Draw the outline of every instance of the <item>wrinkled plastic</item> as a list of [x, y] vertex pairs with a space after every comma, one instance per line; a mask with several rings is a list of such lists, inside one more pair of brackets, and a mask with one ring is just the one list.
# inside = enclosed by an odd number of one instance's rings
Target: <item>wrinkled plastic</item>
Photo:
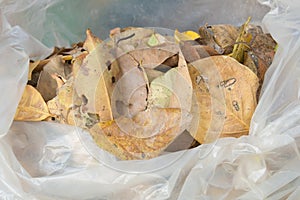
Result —
[[[300, 39], [299, 13], [300, 5], [298, 1], [260, 0], [261, 5], [254, 1], [178, 1], [131, 1], [127, 4], [120, 1], [47, 1], [29, 1], [5, 0], [0, 2], [1, 8], [0, 45], [0, 87], [1, 91], [0, 106], [0, 135], [0, 199], [136, 199], [252, 199], [281, 199], [298, 200], [300, 193], [300, 168], [299, 152], [300, 144], [300, 108], [299, 99], [300, 83], [299, 58]], [[146, 161], [119, 161], [114, 165], [94, 158], [82, 143], [82, 139], [87, 140], [91, 139], [87, 133], [75, 127], [45, 122], [32, 123], [22, 122], [12, 122], [14, 112], [26, 82], [28, 60], [45, 57], [51, 50], [45, 46], [65, 45], [82, 40], [85, 28], [90, 27], [100, 34], [107, 34], [109, 29], [115, 26], [139, 25], [144, 26], [160, 26], [170, 28], [178, 27], [182, 29], [194, 28], [203, 23], [228, 23], [241, 24], [250, 14], [257, 22], [261, 22], [265, 30], [270, 32], [279, 45], [274, 61], [266, 75], [259, 103], [252, 120], [251, 134], [237, 139], [233, 138], [219, 139], [211, 149], [211, 145], [203, 145], [194, 149], [168, 154]], [[112, 156], [102, 151], [103, 157]], [[266, 6], [271, 7], [269, 13]]]

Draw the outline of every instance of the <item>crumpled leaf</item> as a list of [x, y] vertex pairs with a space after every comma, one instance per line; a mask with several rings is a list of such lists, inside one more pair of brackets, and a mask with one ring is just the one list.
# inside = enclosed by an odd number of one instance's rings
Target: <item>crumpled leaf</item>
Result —
[[[144, 110], [148, 107], [149, 83], [149, 78], [152, 80], [160, 74], [172, 68], [178, 66], [179, 60], [178, 55], [180, 50], [177, 45], [166, 41], [161, 35], [154, 33], [141, 40], [149, 44], [146, 47], [141, 41], [134, 42], [137, 40], [136, 35], [149, 32], [146, 28], [146, 30], [138, 29], [138, 33], [134, 32], [130, 35], [134, 35], [129, 39], [127, 35], [126, 41], [117, 43], [115, 49], [116, 59], [112, 64], [111, 70], [115, 64], [118, 66], [121, 72], [119, 78], [116, 78], [116, 87], [113, 89], [114, 93], [112, 97], [112, 105], [114, 116], [115, 118], [121, 115], [124, 115], [128, 117], [133, 116], [139, 112]], [[149, 42], [155, 36], [159, 43], [160, 44], [150, 47]], [[127, 40], [129, 40], [134, 44], [136, 43], [139, 46], [128, 48]], [[186, 70], [186, 74], [188, 75], [187, 67]], [[136, 31], [137, 29], [132, 29]]]
[[238, 36], [238, 28], [232, 25], [228, 24], [212, 25], [207, 25], [206, 23], [206, 25], [199, 28], [199, 32], [200, 38], [196, 40], [202, 45], [207, 45], [213, 48], [220, 54], [228, 54], [232, 52], [233, 46]]
[[[190, 131], [193, 136], [200, 144], [214, 141], [218, 136], [223, 137], [238, 137], [242, 135], [248, 134], [251, 119], [257, 103], [256, 95], [259, 84], [259, 79], [254, 73], [245, 66], [239, 63], [233, 58], [226, 56], [213, 56], [199, 60], [190, 64], [189, 68], [195, 94], [196, 106], [194, 103], [194, 113], [193, 126]], [[222, 96], [224, 97], [224, 101], [222, 101]]]
[[39, 92], [33, 87], [29, 85], [26, 85], [22, 96], [17, 108], [15, 115], [14, 120], [23, 121], [41, 121], [52, 115], [48, 112], [48, 108], [43, 98]]
[[[254, 73], [256, 73], [260, 80], [260, 84], [264, 83], [263, 82], [264, 76], [266, 71], [271, 64], [275, 54], [275, 51], [276, 43], [270, 34], [264, 34], [260, 26], [256, 26], [251, 24], [247, 24], [249, 25], [243, 27], [245, 30], [245, 34], [251, 35], [251, 41], [249, 41], [250, 37], [249, 38], [245, 43], [248, 47], [244, 48], [243, 61], [243, 64], [250, 68]], [[240, 54], [243, 54], [242, 50]], [[242, 57], [241, 55], [238, 57]]]
[[63, 63], [62, 56], [55, 56], [51, 58], [50, 58], [48, 63], [44, 66], [42, 71], [40, 73], [36, 89], [40, 92], [43, 97], [45, 101], [47, 101], [55, 97], [56, 95], [56, 90], [67, 80], [70, 75], [71, 70], [71, 66], [67, 63]]
[[[186, 123], [181, 120], [184, 119], [188, 121], [189, 117], [184, 115], [179, 109], [167, 108], [169, 109], [152, 109], [141, 112], [131, 119], [127, 118], [123, 118], [118, 121], [114, 121], [103, 123], [98, 123], [89, 131], [98, 145], [105, 150], [115, 155], [119, 158], [124, 160], [143, 159], [149, 159], [157, 156], [181, 133], [183, 128], [181, 126]], [[144, 129], [145, 124], [148, 125], [148, 129], [145, 134]]]
[[273, 60], [275, 54], [276, 42], [272, 37], [270, 34], [259, 34], [261, 35], [256, 35], [252, 42], [251, 48], [252, 48], [253, 53], [263, 61], [267, 67], [268, 68], [271, 64]]
[[58, 89], [56, 97], [52, 99], [47, 102], [48, 107], [51, 114], [56, 115], [56, 119], [58, 116], [57, 122], [64, 123], [68, 124], [68, 116], [71, 109], [75, 109], [81, 105], [83, 101], [79, 98], [74, 90], [73, 81], [74, 83], [73, 78], [70, 78], [63, 86]]

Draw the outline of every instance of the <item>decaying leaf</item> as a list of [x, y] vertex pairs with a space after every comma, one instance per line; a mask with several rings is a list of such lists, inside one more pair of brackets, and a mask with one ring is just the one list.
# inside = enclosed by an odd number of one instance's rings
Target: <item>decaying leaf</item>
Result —
[[273, 60], [275, 53], [276, 43], [270, 34], [261, 34], [259, 35], [255, 35], [257, 36], [253, 39], [251, 47], [254, 54], [262, 60], [268, 68], [271, 64]]
[[[192, 130], [191, 133], [196, 140], [202, 144], [203, 143], [211, 142], [219, 136], [222, 137], [238, 137], [248, 133], [251, 119], [257, 103], [256, 98], [256, 94], [259, 83], [257, 76], [245, 66], [228, 56], [213, 56], [211, 57], [202, 59], [192, 63], [189, 67], [191, 77], [197, 102], [196, 118], [193, 119], [194, 126], [196, 123], [196, 130]], [[224, 101], [222, 101], [222, 96], [224, 96]]]
[[15, 115], [14, 120], [21, 121], [40, 121], [45, 119], [51, 115], [48, 110], [48, 108], [44, 100], [38, 91], [33, 87], [29, 85], [26, 85], [26, 86], [21, 99], [17, 108]]

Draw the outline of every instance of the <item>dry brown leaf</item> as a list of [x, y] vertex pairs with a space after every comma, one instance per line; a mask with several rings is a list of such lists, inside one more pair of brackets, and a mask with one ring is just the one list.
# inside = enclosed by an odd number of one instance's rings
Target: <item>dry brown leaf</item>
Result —
[[74, 84], [75, 90], [78, 96], [82, 98], [84, 103], [83, 108], [83, 112], [88, 113], [99, 114], [101, 121], [112, 121], [113, 117], [111, 109], [111, 105], [110, 98], [108, 90], [109, 86], [108, 84], [112, 85], [115, 78], [109, 80], [108, 81], [109, 77], [105, 76], [107, 69], [107, 51], [100, 45], [87, 55], [83, 61], [74, 79]]
[[164, 73], [158, 70], [153, 69], [149, 68], [145, 68], [145, 70], [149, 83], [150, 83], [156, 78], [163, 75]]
[[14, 120], [23, 121], [41, 121], [50, 116], [51, 116], [48, 110], [48, 108], [40, 93], [33, 87], [29, 85], [26, 85], [26, 86], [21, 99], [17, 108]]
[[38, 60], [39, 61], [30, 62], [29, 65], [28, 76], [28, 80], [31, 80], [32, 76], [32, 73], [35, 68], [39, 65], [40, 61]]
[[200, 44], [194, 41], [188, 41], [186, 42], [182, 42], [180, 45], [181, 50], [185, 59], [188, 63], [193, 62], [199, 59], [208, 57], [210, 56], [219, 55], [219, 54], [216, 50], [209, 46], [205, 45], [198, 45]]
[[244, 53], [244, 62], [243, 64], [247, 66], [253, 71], [256, 73], [260, 80], [261, 85], [262, 84], [264, 79], [264, 75], [266, 71], [271, 64], [275, 54], [275, 51], [276, 43], [270, 34], [264, 34], [259, 26], [255, 26], [250, 24], [246, 28], [246, 32], [252, 35], [252, 41], [248, 43], [250, 50]]
[[251, 46], [253, 53], [263, 61], [267, 67], [268, 68], [271, 64], [273, 60], [275, 53], [276, 42], [272, 37], [270, 34], [262, 34], [258, 35], [254, 38]]
[[121, 32], [115, 32], [111, 37], [114, 48], [116, 46], [122, 46], [124, 52], [130, 51], [140, 46], [147, 47], [147, 42], [151, 36], [154, 32], [154, 30], [136, 27], [128, 27], [126, 28], [121, 30]]
[[98, 36], [93, 35], [92, 31], [89, 29], [87, 29], [86, 32], [86, 39], [83, 45], [83, 48], [89, 52], [90, 52], [96, 48], [102, 41], [102, 40], [97, 37]]
[[[165, 150], [165, 152], [175, 152], [192, 148], [198, 146], [199, 146], [199, 144], [191, 135], [188, 131], [185, 131], [181, 134], [175, 139], [172, 142]], [[192, 146], [195, 144], [197, 146]]]
[[147, 76], [144, 71], [142, 67], [136, 67], [122, 75], [122, 77], [118, 80], [111, 96], [112, 108], [114, 119], [120, 116], [124, 116], [131, 117], [135, 115], [139, 112], [145, 110], [147, 107], [147, 102], [149, 87]]
[[224, 49], [224, 54], [228, 54], [232, 52], [233, 46], [238, 36], [238, 28], [232, 25], [228, 24], [224, 24], [220, 25], [216, 25], [210, 26], [213, 28], [211, 28], [214, 34], [214, 39], [217, 44], [223, 49]]
[[245, 54], [245, 58], [244, 65], [245, 65], [251, 69], [252, 71], [256, 73], [259, 79], [261, 84], [263, 83], [264, 77], [265, 74], [269, 66], [268, 64], [253, 52], [251, 51], [250, 51]]
[[[217, 139], [219, 133], [221, 137], [238, 137], [242, 135], [248, 134], [251, 119], [257, 103], [256, 98], [256, 93], [259, 85], [259, 81], [257, 77], [253, 72], [243, 65], [239, 63], [234, 59], [227, 56], [214, 56], [202, 59], [192, 63], [189, 67], [191, 77], [195, 93], [196, 106], [194, 103], [194, 116], [199, 116], [194, 118], [193, 125], [191, 133], [196, 140], [201, 143], [211, 142]], [[221, 99], [224, 94], [224, 100]]]
[[[96, 124], [90, 131], [96, 143], [103, 149], [115, 155], [121, 159], [127, 160], [138, 159], [149, 159], [158, 156], [182, 131], [181, 125], [182, 115], [180, 109], [173, 109], [159, 109], [147, 110], [140, 113], [132, 119], [124, 118], [122, 120]], [[148, 130], [145, 134], [143, 126], [148, 125]]]
[[58, 88], [59, 87], [57, 82], [56, 79], [47, 72], [46, 71], [42, 71], [40, 74], [39, 79], [37, 85], [37, 89], [40, 93], [46, 102], [47, 101], [48, 101], [56, 96], [56, 91]]
[[57, 96], [49, 101], [47, 103], [50, 113], [54, 115], [59, 116], [60, 122], [63, 123], [67, 123], [67, 120], [70, 110], [78, 107], [82, 105], [82, 100], [79, 98], [74, 90], [73, 82], [73, 78], [70, 78], [63, 86], [59, 88], [57, 92]]
[[[180, 59], [178, 55], [180, 50], [176, 44], [172, 43], [163, 42], [162, 36], [156, 35], [159, 44], [150, 48], [149, 45], [144, 46], [142, 41], [144, 41], [148, 44], [150, 39], [153, 35], [148, 36], [149, 30], [147, 29], [129, 29], [133, 33], [122, 39], [122, 42], [117, 42], [118, 47], [114, 49], [116, 57], [116, 59], [110, 67], [110, 71], [116, 68], [120, 68], [120, 74], [114, 76], [116, 83], [116, 88], [110, 88], [109, 91], [114, 91], [114, 94], [111, 94], [112, 102], [112, 107], [114, 115], [114, 118], [124, 115], [130, 117], [147, 108], [149, 91], [149, 76], [151, 81], [153, 80], [154, 76], [158, 76], [160, 69], [156, 68], [162, 66], [169, 68], [166, 71], [173, 67], [177, 67]], [[185, 64], [185, 73], [184, 77], [188, 77], [188, 71]], [[146, 37], [148, 39], [142, 38], [140, 42], [136, 40], [142, 36]], [[183, 66], [178, 70], [183, 72]], [[130, 47], [129, 46], [136, 43], [137, 44]], [[128, 33], [128, 30], [122, 33]], [[171, 66], [164, 66], [169, 65]]]
[[74, 59], [72, 67], [72, 73], [73, 77], [76, 77], [81, 66], [83, 62], [83, 61], [88, 54], [88, 52], [83, 52], [83, 53], [79, 55], [75, 58]]
[[41, 94], [43, 97], [45, 101], [47, 101], [55, 97], [56, 95], [56, 90], [69, 78], [71, 69], [70, 65], [66, 63], [63, 63], [62, 56], [53, 56], [55, 57], [51, 57], [45, 66], [43, 66], [43, 70], [40, 73], [40, 75], [37, 84], [37, 89]]
[[221, 24], [219, 25], [206, 25], [199, 28], [199, 30], [200, 38], [196, 40], [201, 44], [203, 45], [207, 45], [213, 48], [220, 54], [228, 54], [232, 52], [233, 46], [238, 36], [238, 28], [228, 24]]
[[[142, 66], [145, 68], [149, 68], [153, 69], [167, 61], [169, 58], [173, 58], [176, 62], [177, 60], [176, 67], [178, 62], [178, 57], [176, 60], [176, 55], [178, 54], [179, 50], [178, 46], [173, 45], [170, 45], [166, 46], [157, 48], [155, 47], [152, 48], [136, 49], [126, 53], [121, 50], [117, 52], [117, 61], [121, 68], [124, 73], [127, 71], [131, 70], [133, 67]], [[165, 63], [165, 65], [174, 64], [174, 62], [169, 61], [169, 63]]]

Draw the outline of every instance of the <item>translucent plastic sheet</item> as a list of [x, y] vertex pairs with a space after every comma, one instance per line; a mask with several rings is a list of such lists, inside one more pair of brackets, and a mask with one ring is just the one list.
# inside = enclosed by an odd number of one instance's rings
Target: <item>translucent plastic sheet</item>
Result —
[[[126, 3], [122, 1], [61, 1], [57, 0], [23, 1], [0, 1], [1, 10], [0, 43], [0, 88], [1, 92], [0, 105], [0, 135], [0, 199], [137, 199], [264, 199], [298, 199], [300, 194], [299, 180], [300, 115], [299, 92], [300, 36], [299, 16], [300, 3], [296, 1], [259, 1], [224, 1], [138, 1], [131, 0]], [[241, 24], [250, 14], [256, 22], [262, 22], [264, 29], [272, 34], [279, 45], [274, 61], [266, 76], [260, 101], [253, 118], [251, 128], [251, 134], [238, 139], [231, 138], [219, 139], [212, 149], [210, 145], [203, 145], [191, 150], [173, 153], [146, 161], [120, 161], [111, 165], [103, 160], [99, 163], [82, 144], [78, 136], [78, 132], [86, 136], [84, 140], [90, 140], [88, 134], [74, 127], [43, 122], [38, 123], [12, 122], [14, 112], [26, 82], [28, 60], [46, 56], [51, 51], [41, 43], [49, 47], [56, 45], [66, 45], [83, 39], [84, 28], [90, 27], [97, 33], [105, 35], [113, 26], [157, 26], [182, 29], [193, 28], [205, 23], [226, 23]]]

